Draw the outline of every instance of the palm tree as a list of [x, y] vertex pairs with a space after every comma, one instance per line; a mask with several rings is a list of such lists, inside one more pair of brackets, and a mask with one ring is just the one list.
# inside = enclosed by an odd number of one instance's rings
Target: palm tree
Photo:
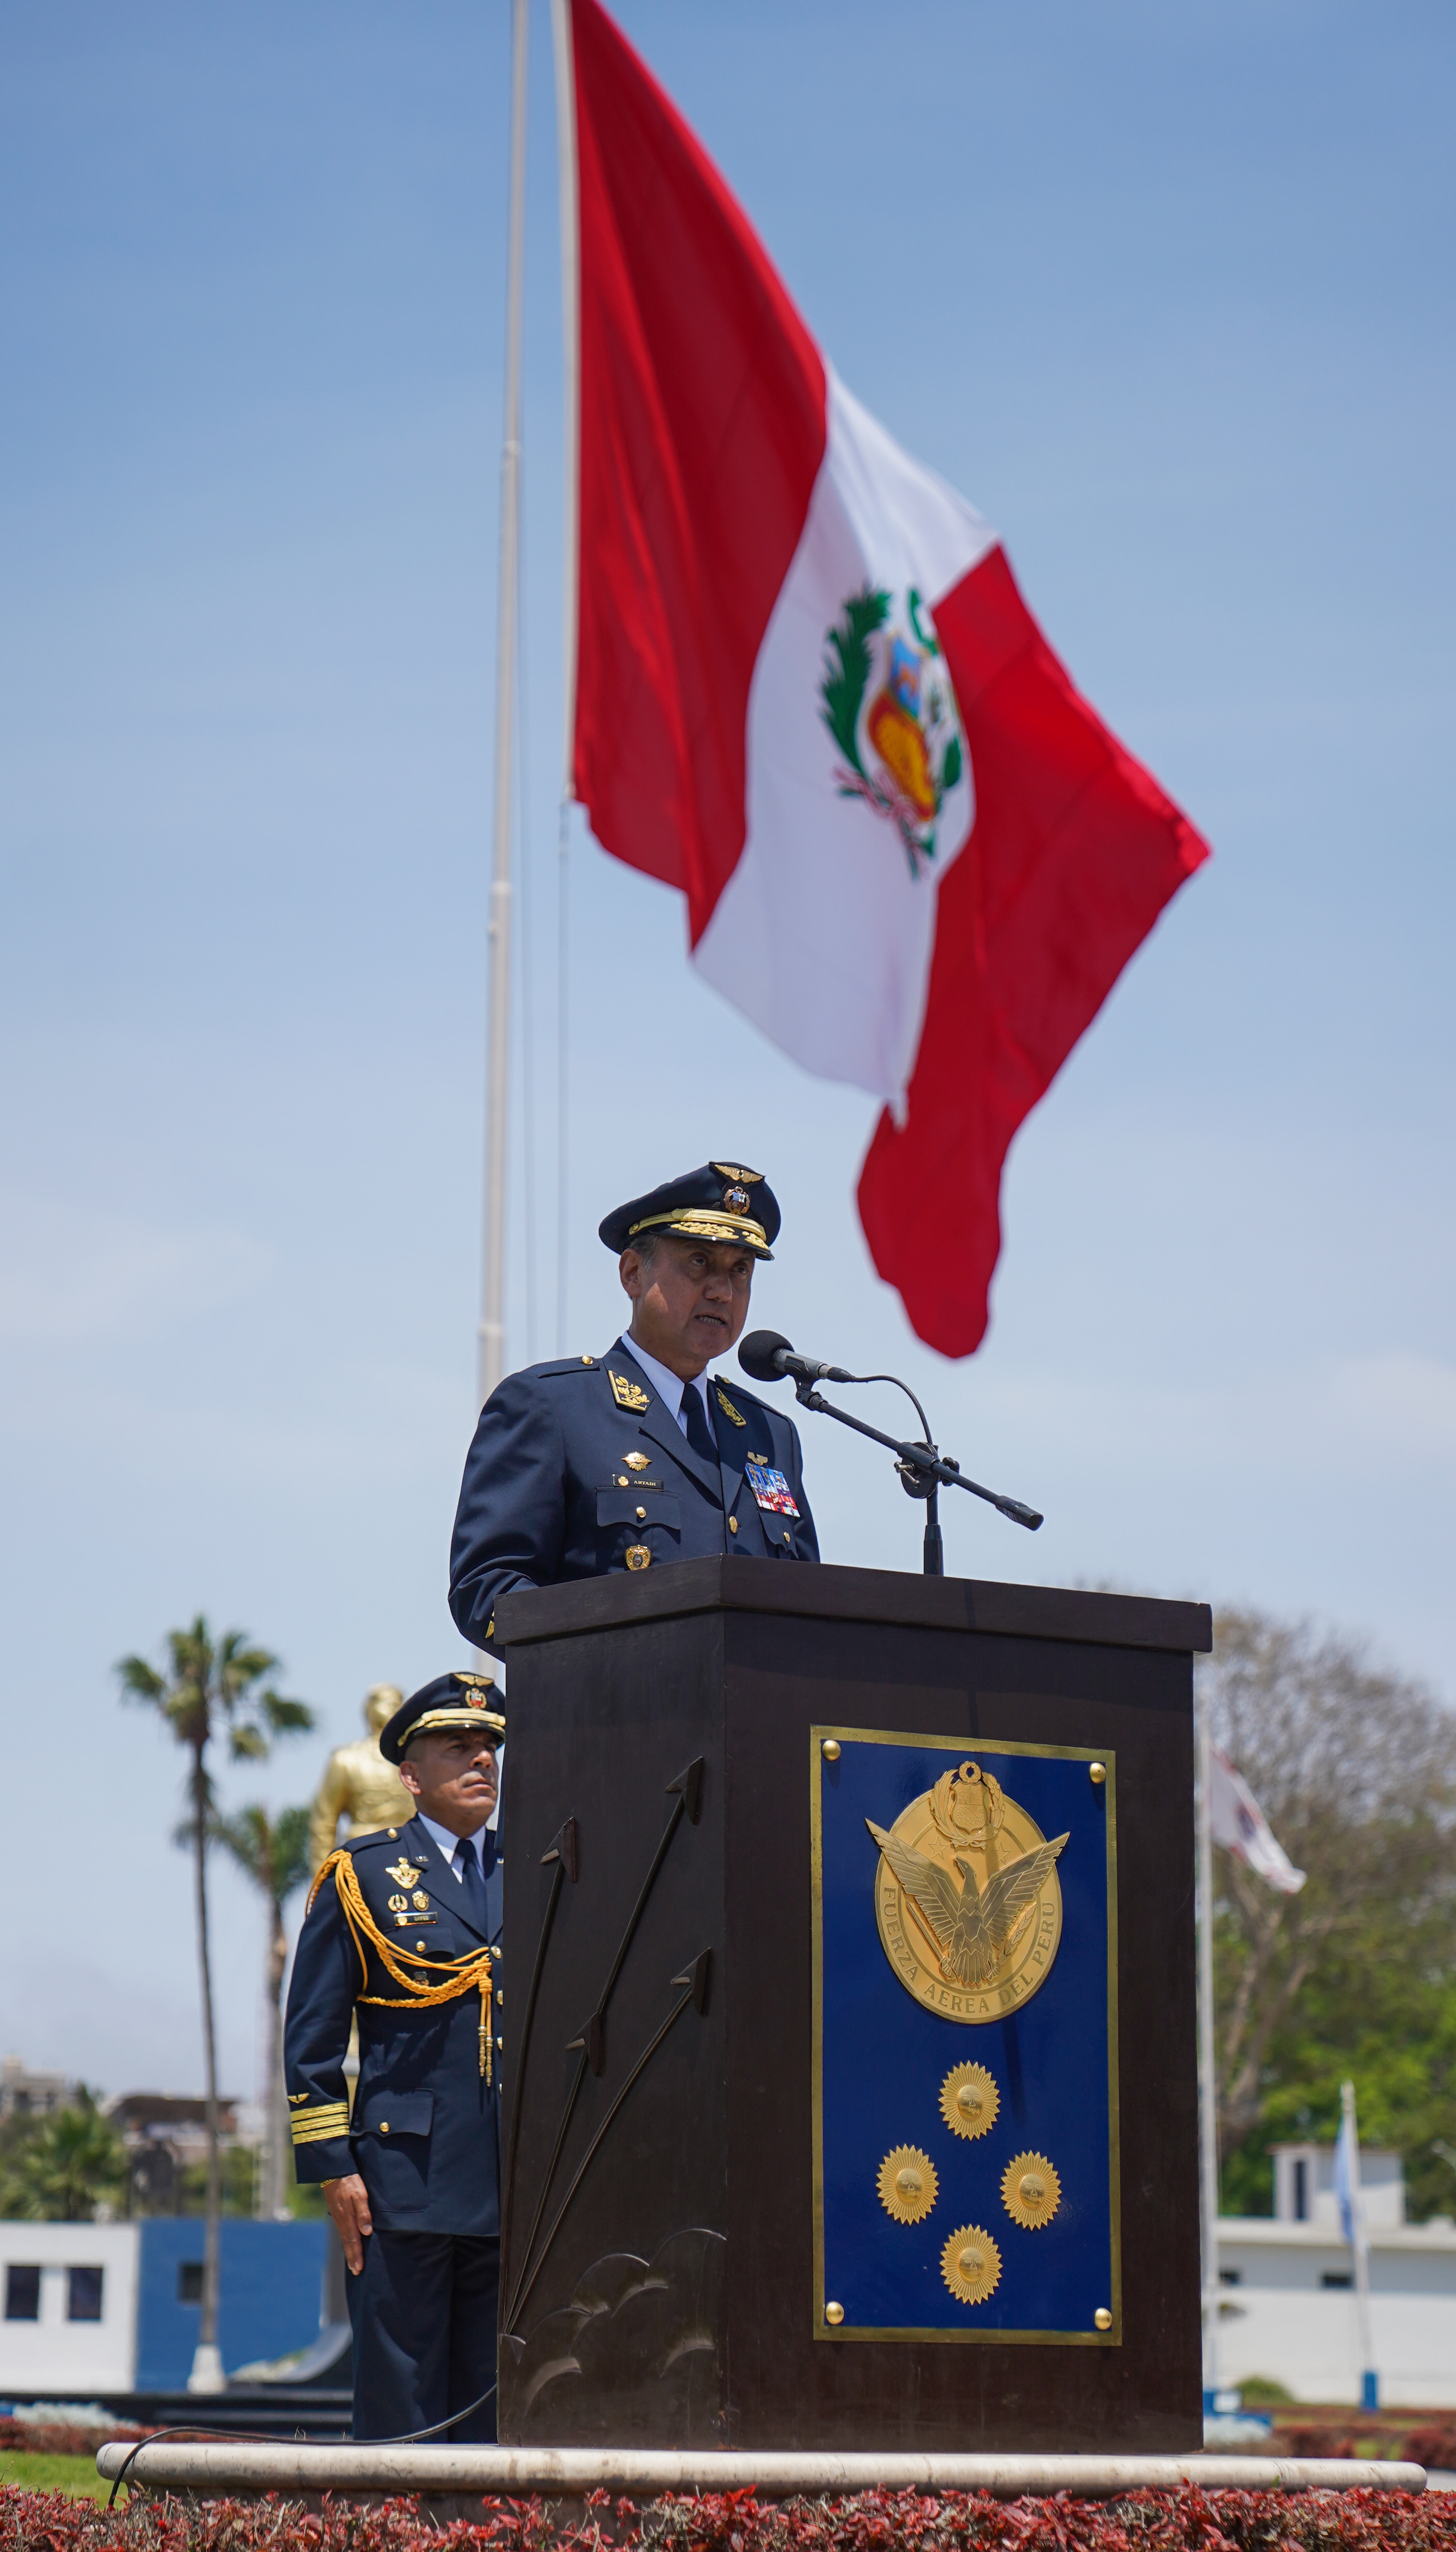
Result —
[[53, 2221], [91, 2221], [98, 2201], [117, 2198], [126, 2180], [126, 2152], [117, 2130], [100, 2114], [85, 2087], [79, 2085], [75, 2101], [33, 2122], [0, 2164], [0, 2212], [14, 2219]]
[[205, 2060], [208, 2156], [204, 2265], [199, 2340], [191, 2382], [192, 2390], [220, 2390], [223, 2379], [217, 2348], [218, 2268], [220, 2243], [221, 2176], [214, 2005], [211, 1973], [206, 1873], [207, 1847], [218, 1814], [207, 1753], [215, 1737], [224, 1737], [233, 1759], [265, 1759], [276, 1737], [312, 1728], [315, 1716], [305, 1704], [281, 1697], [266, 1681], [280, 1660], [234, 1630], [215, 1641], [201, 1613], [189, 1628], [166, 1633], [167, 1665], [160, 1671], [140, 1655], [125, 1656], [116, 1667], [124, 1697], [153, 1705], [192, 1758], [186, 1781], [188, 1815], [181, 1836], [192, 1848]]
[[258, 1887], [266, 1900], [269, 1920], [264, 1974], [269, 2014], [264, 2159], [258, 2213], [267, 2219], [284, 2219], [290, 2214], [286, 2193], [286, 2165], [289, 2143], [282, 2072], [282, 1982], [288, 1952], [282, 1909], [287, 1898], [306, 1880], [309, 1868], [308, 1834], [310, 1811], [307, 1806], [286, 1807], [271, 1821], [264, 1806], [254, 1804], [216, 1822], [213, 1835]]

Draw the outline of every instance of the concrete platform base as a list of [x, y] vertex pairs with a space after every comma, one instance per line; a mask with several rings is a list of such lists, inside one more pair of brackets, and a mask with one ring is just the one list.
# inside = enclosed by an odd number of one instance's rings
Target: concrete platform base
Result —
[[1363, 2488], [1420, 2493], [1426, 2478], [1418, 2464], [1229, 2455], [1154, 2456], [696, 2452], [330, 2444], [203, 2444], [160, 2440], [135, 2450], [118, 2442], [101, 2447], [96, 2459], [101, 2478], [113, 2482], [125, 2467], [131, 2486], [210, 2497], [254, 2498], [270, 2492], [315, 2503], [326, 2493], [370, 2503], [397, 2497], [417, 2498], [440, 2518], [476, 2516], [482, 2497], [531, 2498], [577, 2504], [596, 2489], [644, 2502], [665, 2494], [755, 2489], [763, 2499], [845, 2495], [869, 2489], [985, 2492], [1000, 2499], [1068, 2493], [1079, 2498], [1111, 2499], [1139, 2489], [1171, 2489], [1191, 2480], [1207, 2489], [1303, 2491]]

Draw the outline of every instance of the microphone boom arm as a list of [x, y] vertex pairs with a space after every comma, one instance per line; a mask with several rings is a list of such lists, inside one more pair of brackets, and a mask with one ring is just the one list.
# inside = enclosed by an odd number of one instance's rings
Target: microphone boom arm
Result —
[[1039, 1530], [1044, 1516], [1017, 1500], [998, 1494], [967, 1477], [955, 1463], [931, 1454], [926, 1446], [903, 1442], [884, 1434], [825, 1400], [821, 1393], [803, 1380], [795, 1380], [795, 1398], [802, 1407], [830, 1417], [892, 1452], [903, 1466], [937, 1485], [958, 1486], [994, 1507], [997, 1511], [1031, 1531]]

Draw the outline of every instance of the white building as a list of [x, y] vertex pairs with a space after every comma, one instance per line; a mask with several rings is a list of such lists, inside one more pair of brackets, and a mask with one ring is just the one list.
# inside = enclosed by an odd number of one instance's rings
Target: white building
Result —
[[[1353, 2257], [1342, 2237], [1333, 2183], [1333, 2147], [1292, 2145], [1273, 2148], [1276, 2211], [1272, 2218], [1221, 2218], [1218, 2229], [1220, 2303], [1217, 2347], [1219, 2384], [1233, 2389], [1257, 2377], [1276, 2380], [1299, 2400], [1356, 2404], [1360, 2400], [1362, 2364], [1356, 2321]], [[1373, 2355], [1383, 2404], [1443, 2409], [1456, 2401], [1456, 2225], [1444, 2217], [1419, 2226], [1405, 2224], [1401, 2157], [1372, 2151], [1361, 2156], [1362, 2191], [1368, 2238]]]
[[0, 2232], [0, 2393], [77, 2399], [133, 2389], [137, 2355], [139, 2227], [136, 2223], [4, 2222]]

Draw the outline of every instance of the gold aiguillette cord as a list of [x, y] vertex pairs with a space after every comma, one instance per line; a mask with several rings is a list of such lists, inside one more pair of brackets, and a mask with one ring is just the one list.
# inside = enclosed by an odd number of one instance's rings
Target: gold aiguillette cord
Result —
[[473, 1989], [479, 1992], [481, 2009], [478, 2036], [479, 2072], [488, 2086], [493, 2086], [493, 2012], [492, 1952], [488, 1946], [455, 1964], [412, 1953], [380, 1931], [365, 1903], [350, 1853], [341, 1849], [324, 1861], [307, 1903], [310, 1909], [325, 1879], [332, 1873], [364, 1977], [368, 1974], [364, 1943], [371, 1945], [400, 1992], [394, 1995], [358, 1995], [358, 2001], [390, 2008], [423, 2009], [453, 2000]]

